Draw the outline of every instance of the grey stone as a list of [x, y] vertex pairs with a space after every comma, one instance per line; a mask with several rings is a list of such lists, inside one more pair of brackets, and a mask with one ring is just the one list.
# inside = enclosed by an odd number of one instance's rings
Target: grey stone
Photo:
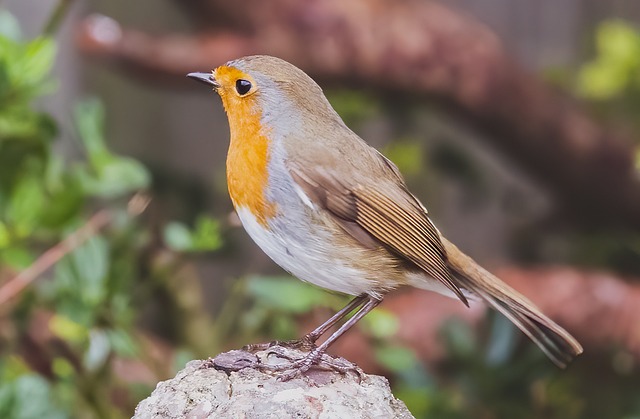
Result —
[[[150, 396], [138, 404], [134, 415], [135, 419], [178, 418], [207, 419], [212, 418], [341, 418], [358, 419], [381, 418], [413, 418], [403, 402], [395, 398], [391, 392], [388, 381], [383, 377], [366, 374], [353, 365], [352, 371], [342, 373], [326, 368], [313, 368], [300, 376], [284, 382], [277, 380], [279, 373], [258, 368], [260, 364], [275, 365], [283, 362], [282, 355], [297, 359], [305, 354], [292, 348], [279, 348], [277, 357], [271, 349], [252, 354], [242, 351], [231, 351], [220, 355], [212, 360], [192, 361], [172, 379], [159, 383]], [[341, 368], [349, 362], [341, 358], [333, 358], [326, 355], [324, 359], [330, 363], [335, 361]], [[233, 368], [235, 358], [238, 364]]]

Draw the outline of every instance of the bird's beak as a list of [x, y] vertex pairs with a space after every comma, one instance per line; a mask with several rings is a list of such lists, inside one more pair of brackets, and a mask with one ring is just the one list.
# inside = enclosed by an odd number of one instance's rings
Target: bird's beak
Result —
[[198, 81], [206, 84], [213, 87], [214, 90], [219, 89], [220, 85], [214, 78], [212, 73], [211, 72], [207, 73], [199, 72], [195, 72], [187, 74], [187, 77], [191, 78]]

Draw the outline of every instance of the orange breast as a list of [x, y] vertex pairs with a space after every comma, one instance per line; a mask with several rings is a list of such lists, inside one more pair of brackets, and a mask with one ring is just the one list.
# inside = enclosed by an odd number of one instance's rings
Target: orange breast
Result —
[[266, 225], [267, 220], [275, 215], [276, 211], [275, 203], [268, 201], [265, 195], [268, 182], [268, 168], [270, 140], [266, 135], [265, 131], [261, 129], [260, 114], [252, 110], [249, 103], [236, 103], [235, 106], [225, 106], [229, 118], [231, 133], [231, 140], [227, 160], [227, 179], [230, 196], [235, 208], [244, 207], [250, 210], [255, 217], [262, 225]]

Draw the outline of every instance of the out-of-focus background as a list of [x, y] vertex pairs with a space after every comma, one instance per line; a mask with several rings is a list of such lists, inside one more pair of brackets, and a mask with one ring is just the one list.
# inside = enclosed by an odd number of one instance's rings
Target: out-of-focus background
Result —
[[189, 361], [254, 342], [300, 337], [348, 300], [290, 278], [258, 250], [241, 228], [226, 194], [224, 166], [229, 130], [219, 99], [208, 89], [185, 78], [187, 71], [208, 71], [230, 59], [254, 53], [275, 54], [299, 66], [316, 79], [348, 125], [397, 164], [442, 231], [451, 241], [526, 295], [582, 342], [586, 353], [565, 370], [559, 370], [509, 322], [477, 303], [467, 310], [459, 302], [418, 290], [398, 290], [331, 349], [371, 372], [388, 376], [394, 392], [418, 418], [640, 418], [640, 283], [640, 5], [630, 1], [374, 0], [291, 2], [283, 0], [222, 1], [0, 0], [0, 418], [129, 418], [137, 402], [148, 395], [158, 381], [171, 377]]

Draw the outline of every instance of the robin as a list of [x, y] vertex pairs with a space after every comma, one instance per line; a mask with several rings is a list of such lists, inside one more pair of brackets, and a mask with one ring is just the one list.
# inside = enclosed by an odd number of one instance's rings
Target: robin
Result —
[[[383, 300], [388, 292], [404, 285], [437, 292], [458, 299], [467, 306], [469, 298], [478, 297], [503, 314], [535, 342], [554, 363], [561, 367], [582, 352], [582, 347], [572, 336], [546, 316], [530, 301], [476, 263], [443, 237], [430, 219], [426, 208], [409, 190], [397, 167], [348, 128], [327, 100], [319, 86], [303, 71], [279, 58], [257, 55], [231, 61], [209, 73], [189, 73], [189, 77], [208, 84], [221, 98], [230, 125], [230, 144], [226, 164], [229, 193], [235, 209], [247, 233], [267, 255], [288, 272], [302, 280], [327, 289], [355, 296], [347, 306], [302, 339], [312, 349], [306, 356], [287, 365], [287, 372], [281, 378], [287, 379], [304, 372], [319, 362], [328, 347]], [[320, 337], [354, 310], [358, 310], [319, 346], [314, 345]]]

